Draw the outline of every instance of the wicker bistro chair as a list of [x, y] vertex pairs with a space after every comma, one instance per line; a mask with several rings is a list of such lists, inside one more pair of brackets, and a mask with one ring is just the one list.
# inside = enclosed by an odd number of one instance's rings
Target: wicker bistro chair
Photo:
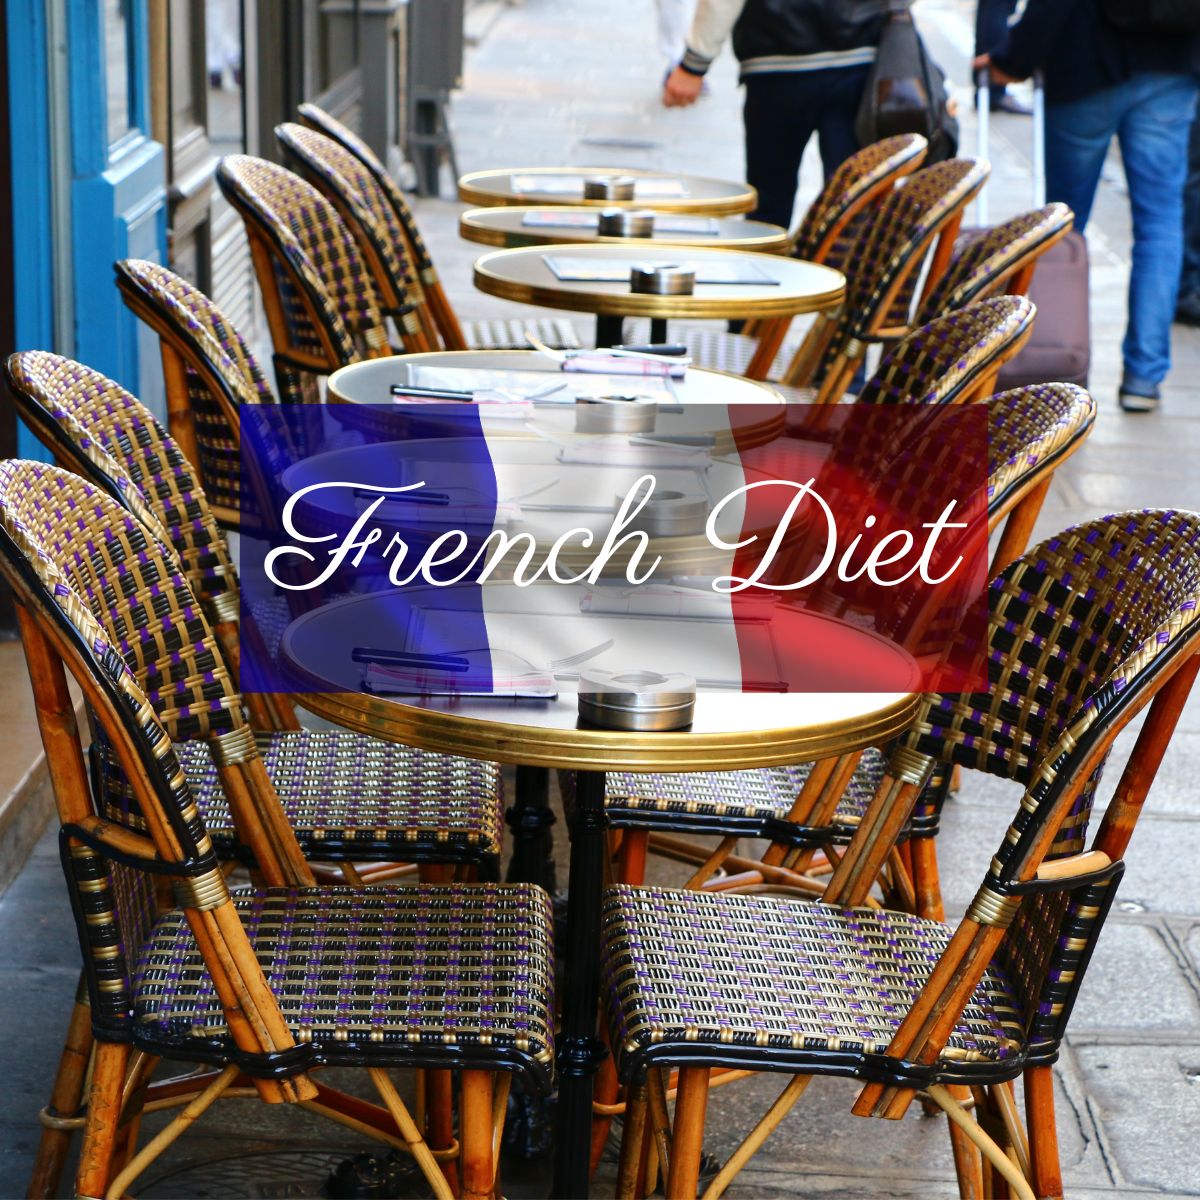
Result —
[[[409, 748], [345, 731], [300, 731], [293, 718], [290, 728], [259, 727], [258, 751], [306, 857], [343, 863], [379, 860], [471, 864], [494, 876], [500, 845], [503, 798], [500, 771], [492, 764]], [[57, 458], [126, 506], [177, 554], [181, 572], [208, 615], [221, 619], [226, 635], [218, 640], [224, 661], [237, 645], [238, 580], [225, 540], [181, 451], [146, 408], [116, 383], [79, 364], [44, 351], [12, 355], [5, 366], [10, 390], [21, 414]], [[239, 838], [220, 772], [222, 727], [172, 730], [179, 758], [219, 854], [248, 860], [251, 849]], [[177, 664], [170, 661], [156, 668], [159, 685], [153, 694], [187, 707], [200, 697], [186, 695], [198, 685]], [[206, 701], [239, 713], [243, 703], [234, 678], [222, 669], [206, 688]], [[127, 794], [127, 785], [109, 758], [105, 776], [114, 806]], [[142, 642], [151, 646], [162, 615], [149, 613]]]
[[374, 282], [356, 242], [336, 210], [323, 195], [297, 175], [276, 164], [243, 154], [222, 157], [217, 170], [218, 185], [244, 222], [274, 344], [274, 362], [281, 392], [286, 400], [318, 399], [316, 379], [358, 359], [391, 355], [386, 322]]
[[[15, 461], [0, 465], [0, 566], [18, 596], [23, 636], [61, 824], [60, 845], [83, 955], [96, 1044], [76, 1194], [120, 1197], [154, 1157], [222, 1094], [255, 1095], [340, 1117], [352, 1112], [360, 1131], [411, 1151], [440, 1198], [454, 1192], [389, 1079], [388, 1067], [461, 1068], [462, 1195], [494, 1195], [494, 1116], [513, 1072], [544, 1090], [551, 1066], [553, 952], [548, 897], [533, 885], [453, 885], [362, 891], [312, 888], [281, 811], [270, 799], [244, 813], [258, 843], [267, 887], [230, 894], [188, 778], [175, 753], [175, 734], [206, 723], [226, 729], [222, 772], [248, 792], [255, 784], [255, 750], [234, 710], [217, 701], [192, 708], [161, 702], [161, 666], [171, 655], [185, 656], [200, 674], [218, 678], [224, 671], [210, 630], [174, 559], [129, 512], [80, 477], [43, 464]], [[133, 786], [135, 806], [113, 815], [91, 797], [63, 666], [76, 678]], [[216, 1069], [180, 1084], [193, 1097], [180, 1116], [135, 1155], [142, 1087], [158, 1059], [205, 1063]], [[385, 1107], [354, 1100], [312, 1080], [310, 1069], [335, 1064], [368, 1068]], [[167, 607], [177, 620], [168, 628], [145, 622], [149, 605]], [[177, 907], [155, 912], [158, 881], [171, 882]], [[136, 644], [150, 642], [158, 653], [143, 654]]]
[[924, 322], [978, 300], [1004, 292], [1021, 295], [1027, 293], [1038, 259], [1071, 231], [1074, 217], [1069, 207], [1061, 203], [1054, 203], [1020, 215], [988, 229], [973, 232], [962, 239], [944, 273], [928, 291], [917, 314], [917, 321]]
[[207, 296], [165, 267], [146, 260], [126, 259], [115, 263], [117, 286], [127, 306], [158, 335], [166, 385], [168, 429], [193, 467], [197, 469], [214, 514], [223, 525], [238, 529], [244, 516], [254, 520], [260, 500], [241, 486], [239, 404], [274, 404], [277, 400], [259, 363], [241, 335]]
[[[922, 135], [909, 133], [887, 138], [862, 148], [839, 166], [806, 210], [791, 239], [790, 253], [796, 257], [842, 270], [852, 235], [898, 181], [918, 169], [926, 157], [928, 142]], [[737, 359], [737, 373], [765, 380], [781, 348], [789, 321], [750, 321], [741, 334], [727, 334], [723, 355]]]
[[400, 189], [372, 150], [356, 134], [316, 105], [305, 103], [297, 110], [303, 124], [286, 123], [274, 130], [288, 162], [337, 206], [370, 262], [381, 294], [403, 314], [409, 305], [430, 349], [528, 349], [527, 331], [554, 348], [576, 348], [580, 344], [573, 324], [567, 318], [517, 318], [505, 320], [460, 321], [448, 300], [411, 210]]
[[[839, 400], [872, 343], [905, 335], [909, 327], [890, 316], [911, 294], [927, 258], [929, 287], [941, 275], [949, 261], [965, 208], [986, 180], [991, 168], [983, 159], [953, 159], [916, 171], [882, 198], [866, 219], [855, 225], [841, 265], [847, 277], [846, 298], [837, 313], [819, 315], [779, 379], [788, 386], [811, 389], [806, 398], [824, 403]], [[684, 338], [696, 363], [764, 379], [770, 374], [790, 321], [785, 318], [764, 332], [760, 352], [756, 352], [751, 339], [702, 329], [690, 330]]]
[[[858, 833], [834, 872], [824, 904], [771, 895], [737, 895], [618, 886], [608, 891], [604, 911], [604, 980], [619, 1071], [638, 1089], [626, 1119], [619, 1195], [632, 1195], [649, 1097], [653, 1123], [666, 1145], [661, 1067], [680, 1067], [674, 1128], [669, 1140], [667, 1197], [695, 1196], [709, 1070], [719, 1066], [786, 1072], [795, 1076], [705, 1193], [718, 1197], [817, 1073], [863, 1079], [855, 1114], [898, 1118], [919, 1090], [947, 1112], [956, 1130], [981, 1150], [988, 1172], [1022, 1199], [1062, 1195], [1050, 1075], [1079, 986], [1123, 869], [1123, 853], [1200, 663], [1200, 514], [1150, 510], [1103, 518], [1049, 539], [1007, 569], [991, 586], [989, 692], [930, 698], [871, 803]], [[881, 860], [936, 760], [996, 774], [1020, 784], [1025, 793], [973, 902], [957, 928], [904, 913], [862, 907]], [[1089, 849], [1084, 851], [1096, 776], [1118, 733], [1149, 704], [1149, 715]], [[1027, 1149], [1008, 1081], [1024, 1081], [1028, 1132]], [[971, 1118], [952, 1088], [973, 1088], [980, 1123]], [[995, 1194], [978, 1178], [964, 1194]], [[966, 1154], [958, 1160], [964, 1173], [978, 1168]]]

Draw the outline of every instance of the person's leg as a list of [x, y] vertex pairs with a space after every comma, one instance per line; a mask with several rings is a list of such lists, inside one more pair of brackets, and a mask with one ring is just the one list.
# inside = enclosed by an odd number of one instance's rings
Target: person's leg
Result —
[[758, 205], [750, 217], [790, 228], [803, 151], [814, 130], [820, 103], [802, 72], [780, 72], [748, 76], [745, 82], [746, 93], [744, 111], [747, 180], [758, 191]]
[[1075, 214], [1075, 229], [1082, 232], [1086, 226], [1110, 143], [1118, 128], [1127, 85], [1105, 89], [1073, 102], [1047, 105], [1045, 112], [1045, 164], [1047, 201], [1066, 203]]
[[1152, 397], [1170, 367], [1170, 326], [1173, 318], [1183, 256], [1183, 190], [1187, 172], [1188, 137], [1196, 102], [1196, 83], [1192, 77], [1142, 74], [1131, 80], [1135, 95], [1120, 123], [1119, 137], [1132, 210], [1133, 244], [1129, 291], [1129, 316], [1123, 347], [1125, 382], [1121, 391]]
[[1180, 285], [1179, 308], [1188, 307], [1181, 315], [1191, 321], [1200, 324], [1200, 111], [1191, 123], [1189, 142], [1189, 158], [1188, 173], [1184, 191], [1184, 259]]
[[824, 176], [827, 181], [841, 164], [859, 149], [855, 128], [855, 120], [870, 70], [869, 66], [848, 67], [811, 73], [809, 86], [824, 99], [818, 106], [818, 128], [820, 149]]

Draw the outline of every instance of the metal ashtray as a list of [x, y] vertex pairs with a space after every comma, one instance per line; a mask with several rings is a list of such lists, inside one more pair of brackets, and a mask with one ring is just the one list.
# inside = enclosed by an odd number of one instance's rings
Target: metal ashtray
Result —
[[[709, 510], [708, 502], [705, 496], [687, 495], [675, 490], [661, 490], [655, 492], [640, 510], [632, 518], [628, 526], [630, 530], [643, 532], [653, 537], [682, 536], [697, 534], [705, 531]], [[625, 498], [625, 494], [619, 493], [614, 498], [614, 512], [618, 511]]]
[[630, 286], [632, 293], [663, 295], [688, 295], [693, 294], [696, 280], [694, 269], [675, 265], [640, 264], [631, 268]]
[[592, 669], [580, 672], [578, 701], [580, 717], [591, 723], [609, 728], [633, 731], [665, 731], [687, 727], [693, 721], [697, 682], [693, 677], [682, 673], [662, 674], [650, 670], [618, 672]]
[[605, 200], [628, 201], [634, 199], [635, 179], [631, 176], [616, 175], [585, 178], [583, 184], [584, 199], [593, 200]]
[[576, 398], [575, 419], [575, 431], [582, 433], [642, 433], [654, 431], [657, 414], [657, 404], [652, 401], [644, 401], [632, 396], [613, 396], [593, 399], [584, 397]]
[[615, 208], [601, 210], [598, 222], [598, 233], [602, 236], [647, 238], [653, 236], [655, 213], [651, 210], [636, 210]]

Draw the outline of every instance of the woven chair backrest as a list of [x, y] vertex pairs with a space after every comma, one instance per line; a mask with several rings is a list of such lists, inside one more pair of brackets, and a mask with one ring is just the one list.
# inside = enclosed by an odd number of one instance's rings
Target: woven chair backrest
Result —
[[1070, 231], [1074, 216], [1066, 204], [1055, 203], [1021, 214], [1000, 224], [967, 237], [959, 247], [942, 277], [935, 283], [922, 303], [916, 319], [924, 322], [958, 309], [967, 304], [995, 294], [1008, 285], [1015, 275], [1037, 259]]
[[[39, 471], [27, 464], [0, 475], [0, 503], [11, 519], [20, 522], [31, 545], [59, 571], [99, 624], [107, 642], [120, 653], [172, 741], [214, 737], [247, 729], [239, 695], [232, 682], [209, 623], [174, 553], [156, 540], [131, 512], [105, 497], [95, 485], [74, 474], [49, 468]], [[141, 437], [133, 416], [122, 412], [110, 419], [131, 438]], [[174, 468], [165, 461], [164, 472]]]
[[239, 591], [236, 569], [225, 538], [192, 469], [175, 441], [144, 405], [114, 381], [74, 361], [47, 352], [33, 351], [12, 355], [5, 365], [6, 377], [20, 413], [58, 459], [120, 501], [140, 518], [177, 556], [190, 588], [204, 601], [212, 620], [237, 620]]
[[[1148, 668], [1173, 637], [1172, 628], [1192, 625], [1200, 582], [1200, 518], [1194, 514], [1148, 510], [1118, 514], [1075, 527], [1041, 543], [1004, 569], [989, 588], [988, 691], [930, 697], [903, 744], [931, 757], [1015, 780], [1026, 788], [1031, 810], [1043, 810], [1063, 788], [1054, 782], [1064, 743], [1077, 743], [1095, 722], [1104, 720], [1136, 674]], [[1070, 813], [1057, 818], [1054, 853], [1074, 853], [1082, 847], [1090, 814], [1091, 791], [1087, 789]]]
[[982, 159], [950, 159], [915, 172], [889, 193], [864, 225], [847, 254], [847, 285], [845, 298], [825, 356], [826, 363], [845, 350], [850, 341], [867, 341], [888, 321], [896, 291], [915, 279], [936, 236], [957, 217], [985, 182], [991, 168]]
[[372, 174], [405, 233], [408, 249], [412, 256], [415, 269], [421, 275], [432, 270], [433, 263], [414, 216], [401, 190], [376, 154], [357, 134], [317, 105], [307, 102], [300, 105], [297, 111], [302, 123], [332, 139], [354, 155]]
[[381, 296], [388, 298], [393, 308], [409, 309], [409, 287], [415, 282], [405, 255], [407, 236], [392, 205], [374, 173], [355, 155], [334, 139], [296, 122], [276, 126], [275, 134], [289, 164], [331, 199], [360, 243], [366, 243], [364, 251], [379, 264], [385, 278], [376, 281]]
[[[128, 510], [82, 477], [43, 463], [11, 460], [0, 463], [0, 561], [31, 619], [87, 693], [105, 738], [124, 748], [125, 764], [136, 779], [139, 819], [124, 836], [113, 833], [114, 816], [86, 785], [79, 748], [60, 744], [54, 790], [61, 820], [60, 844], [80, 936], [95, 1028], [113, 1039], [126, 1040], [135, 1021], [130, 976], [157, 912], [159, 879], [173, 876], [177, 897], [197, 933], [203, 928], [200, 950], [215, 977], [237, 1043], [251, 1050], [292, 1045], [235, 913], [207, 830], [174, 750], [170, 727], [237, 725], [239, 713], [226, 707], [209, 681], [222, 673], [203, 619], [171, 557]], [[155, 639], [193, 665], [195, 715], [182, 713], [183, 692], [167, 700], [161, 693], [168, 683], [148, 662], [154, 657], [134, 645]], [[166, 597], [163, 620], [129, 596], [136, 592]], [[35, 702], [55, 689], [41, 662], [34, 676]], [[220, 925], [204, 921], [204, 911], [225, 907], [227, 915]], [[253, 1011], [244, 1011], [238, 1002], [253, 995]], [[260, 1025], [257, 1034], [247, 1027], [247, 1017]]]
[[989, 505], [997, 506], [1032, 477], [1051, 469], [1063, 449], [1091, 427], [1096, 417], [1096, 402], [1084, 388], [1065, 383], [1027, 385], [997, 394], [989, 402], [988, 493]]
[[984, 300], [925, 324], [887, 352], [857, 398], [860, 403], [904, 402], [930, 404], [953, 403], [965, 398], [982, 374], [998, 367], [1029, 334], [1037, 310], [1027, 297], [1005, 297]]
[[358, 340], [370, 351], [387, 350], [387, 332], [377, 293], [357, 243], [332, 204], [306, 181], [282, 166], [243, 154], [223, 157], [216, 175], [223, 194], [243, 217], [251, 237], [269, 250], [274, 280], [259, 280], [264, 289], [274, 282], [293, 343], [312, 354], [325, 354], [322, 330], [340, 366], [359, 357]]
[[796, 257], [836, 266], [828, 256], [849, 222], [898, 178], [917, 169], [927, 153], [928, 141], [919, 134], [902, 134], [882, 140], [862, 148], [839, 166], [826, 182], [801, 219], [793, 239], [792, 253]]

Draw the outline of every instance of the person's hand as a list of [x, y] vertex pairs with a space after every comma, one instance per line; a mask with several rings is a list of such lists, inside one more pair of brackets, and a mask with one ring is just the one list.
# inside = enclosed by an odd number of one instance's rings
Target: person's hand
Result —
[[695, 103], [701, 93], [703, 85], [703, 77], [684, 70], [681, 66], [677, 66], [668, 76], [664, 84], [662, 99], [663, 104], [668, 107], [685, 107]]
[[993, 63], [989, 54], [983, 54], [972, 60], [972, 68], [975, 73], [984, 68], [988, 70], [992, 83], [999, 85], [1006, 85], [1019, 82], [1018, 78], [1013, 76], [1002, 70]]

